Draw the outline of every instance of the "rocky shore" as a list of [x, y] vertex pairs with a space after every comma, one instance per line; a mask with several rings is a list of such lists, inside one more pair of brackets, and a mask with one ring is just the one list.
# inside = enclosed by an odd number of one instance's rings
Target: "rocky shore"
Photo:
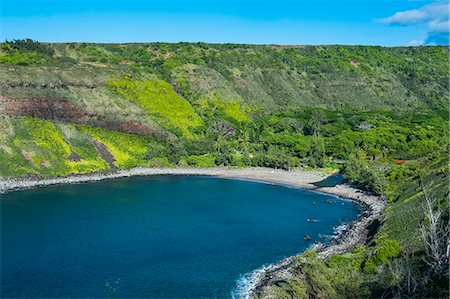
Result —
[[[112, 173], [82, 175], [48, 179], [10, 179], [0, 178], [0, 194], [17, 190], [48, 185], [82, 183], [122, 177], [156, 175], [193, 175], [212, 176], [233, 179], [251, 180], [311, 190], [317, 192], [321, 192], [338, 196], [342, 198], [353, 200], [361, 204], [364, 208], [358, 219], [351, 223], [328, 245], [322, 245], [315, 248], [321, 257], [325, 259], [334, 254], [344, 253], [353, 249], [358, 243], [362, 243], [366, 240], [368, 233], [368, 228], [375, 220], [380, 219], [386, 206], [386, 202], [380, 198], [363, 192], [348, 185], [338, 185], [331, 187], [317, 187], [313, 184], [323, 180], [328, 176], [321, 171], [290, 171], [262, 168], [249, 168], [239, 169], [217, 168], [198, 169], [190, 168], [136, 168]], [[294, 263], [297, 256], [292, 256], [282, 260], [278, 263], [255, 271], [247, 278], [247, 282], [237, 293], [239, 297], [252, 297], [261, 293], [265, 287], [280, 279], [288, 279], [290, 275], [290, 269]]]
[[[313, 189], [316, 191], [333, 194], [343, 198], [354, 200], [363, 206], [363, 212], [359, 215], [358, 219], [351, 223], [332, 240], [330, 244], [317, 246], [314, 248], [318, 253], [321, 258], [326, 259], [333, 255], [349, 252], [358, 244], [363, 244], [367, 239], [369, 231], [369, 227], [373, 222], [382, 218], [386, 205], [386, 201], [378, 197], [363, 192], [348, 185], [337, 185], [333, 187], [323, 187]], [[266, 287], [278, 281], [293, 278], [290, 269], [294, 266], [297, 256], [292, 256], [284, 259], [278, 263], [266, 267], [261, 271], [257, 271], [248, 279], [247, 290], [240, 290], [241, 297], [246, 298], [260, 297]]]

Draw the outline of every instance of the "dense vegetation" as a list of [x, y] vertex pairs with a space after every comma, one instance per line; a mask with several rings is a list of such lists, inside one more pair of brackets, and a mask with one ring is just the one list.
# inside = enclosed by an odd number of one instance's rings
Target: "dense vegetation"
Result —
[[[396, 188], [398, 196], [391, 199], [384, 222], [376, 236], [364, 246], [357, 246], [352, 252], [333, 256], [323, 262], [314, 251], [307, 251], [297, 258], [296, 265], [292, 271], [293, 277], [270, 286], [260, 297], [265, 298], [374, 298], [448, 298], [448, 257], [446, 253], [449, 234], [448, 228], [449, 218], [448, 209], [449, 183], [448, 152], [443, 151], [428, 155], [427, 157], [397, 165], [388, 170], [389, 188]], [[434, 241], [443, 242], [437, 251], [442, 267], [430, 259], [429, 250], [421, 235], [430, 225], [430, 216], [423, 210], [428, 198], [433, 204], [433, 213], [442, 212], [437, 237]]]
[[[28, 39], [1, 43], [0, 71], [0, 177], [49, 177], [127, 169], [138, 166], [165, 167], [261, 166], [286, 169], [303, 168], [340, 169], [348, 181], [389, 199], [387, 214], [378, 234], [367, 244], [345, 255], [334, 256], [323, 263], [312, 251], [299, 256], [294, 278], [271, 287], [266, 295], [281, 298], [317, 296], [325, 298], [342, 297], [445, 296], [448, 286], [443, 279], [449, 270], [434, 271], [427, 261], [428, 252], [419, 228], [425, 229], [431, 222], [423, 210], [427, 198], [433, 197], [433, 210], [448, 209], [448, 162], [449, 131], [448, 82], [449, 74], [448, 47], [389, 48], [353, 46], [281, 47], [271, 46], [151, 43], [147, 44], [43, 44]], [[448, 223], [448, 213], [443, 213], [439, 223]]]

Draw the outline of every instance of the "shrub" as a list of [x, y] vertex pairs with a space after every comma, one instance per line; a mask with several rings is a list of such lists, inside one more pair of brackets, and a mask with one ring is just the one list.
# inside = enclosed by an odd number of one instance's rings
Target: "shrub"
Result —
[[377, 247], [373, 253], [369, 257], [365, 262], [364, 267], [364, 272], [369, 273], [375, 273], [378, 267], [387, 264], [391, 259], [396, 257], [400, 255], [401, 249], [399, 243], [395, 240], [385, 240], [381, 245], [377, 243]]
[[54, 52], [53, 48], [50, 45], [41, 43], [28, 38], [26, 39], [17, 39], [10, 41], [6, 41], [4, 46], [4, 50], [12, 49], [17, 50], [21, 52], [33, 52], [42, 54], [48, 56], [53, 56]]
[[366, 190], [371, 191], [379, 195], [384, 195], [387, 186], [387, 182], [383, 172], [375, 167], [371, 164], [366, 159], [365, 153], [361, 150], [354, 153], [350, 154], [344, 169], [344, 177], [348, 180], [356, 184], [360, 187]]
[[213, 167], [216, 165], [215, 162], [215, 157], [212, 155], [193, 155], [185, 157], [184, 156], [184, 160], [187, 164], [187, 165], [199, 168], [204, 168]]
[[37, 65], [46, 63], [47, 61], [46, 57], [39, 53], [35, 52], [28, 52], [22, 53], [18, 51], [4, 51], [0, 56], [0, 63], [4, 64], [19, 65], [27, 66], [30, 65]]

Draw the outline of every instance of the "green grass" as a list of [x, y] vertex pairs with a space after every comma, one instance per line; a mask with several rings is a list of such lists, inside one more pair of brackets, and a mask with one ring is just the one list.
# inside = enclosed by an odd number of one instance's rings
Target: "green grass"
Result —
[[161, 149], [161, 145], [156, 142], [152, 139], [147, 137], [110, 130], [78, 125], [77, 129], [81, 132], [91, 137], [106, 146], [115, 159], [114, 165], [121, 169], [128, 169], [137, 166], [144, 166], [148, 165], [149, 153], [153, 148]]
[[387, 237], [397, 240], [402, 247], [408, 247], [412, 250], [419, 251], [424, 248], [423, 242], [421, 238], [418, 225], [424, 219], [424, 211], [425, 199], [422, 187], [423, 185], [429, 193], [439, 200], [441, 205], [448, 208], [449, 184], [448, 157], [445, 149], [432, 154], [414, 163], [407, 164], [401, 167], [400, 173], [393, 180], [391, 184], [394, 188], [396, 194], [398, 194], [393, 203], [388, 206], [386, 213], [386, 220], [379, 233], [380, 238]]
[[122, 97], [140, 106], [151, 115], [155, 117], [158, 123], [167, 128], [180, 132], [180, 135], [187, 138], [194, 138], [192, 130], [202, 125], [203, 121], [195, 112], [190, 103], [177, 94], [168, 83], [161, 80], [137, 81], [114, 80], [107, 82], [107, 86], [117, 94]]
[[82, 174], [102, 171], [110, 169], [107, 162], [102, 159], [96, 149], [93, 145], [90, 138], [79, 131], [72, 125], [66, 125], [60, 124], [59, 127], [64, 136], [64, 140], [68, 143], [72, 152], [80, 157], [80, 161], [69, 161], [67, 162], [73, 173], [78, 174]]
[[[22, 176], [34, 174], [46, 177], [61, 176], [72, 174], [79, 174], [96, 172], [107, 168], [106, 162], [101, 159], [96, 150], [89, 141], [72, 127], [65, 126], [60, 127], [52, 122], [46, 120], [29, 117], [22, 118], [1, 118], [1, 124], [4, 129], [1, 140], [2, 144], [0, 151], [0, 155], [3, 162], [0, 171], [0, 175], [9, 177], [12, 176]], [[72, 161], [69, 159], [72, 153], [76, 154], [80, 157], [79, 161]], [[8, 129], [10, 133], [5, 133]]]

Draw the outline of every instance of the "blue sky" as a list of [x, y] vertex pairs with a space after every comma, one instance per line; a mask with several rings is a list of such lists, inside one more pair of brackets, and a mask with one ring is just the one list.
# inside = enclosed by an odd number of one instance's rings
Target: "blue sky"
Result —
[[397, 46], [429, 44], [448, 44], [448, 29], [449, 17], [447, 1], [389, 0], [317, 0], [265, 1], [249, 0], [245, 1], [231, 0], [226, 1], [212, 0], [182, 1], [133, 0], [123, 1], [89, 0], [62, 0], [56, 1], [32, 0], [0, 0], [2, 4], [0, 36], [2, 40], [28, 37], [41, 41], [57, 42], [74, 41], [99, 42], [140, 42], [159, 41], [170, 42], [189, 41], [194, 42], [201, 41], [217, 43], [288, 44], [351, 44]]

